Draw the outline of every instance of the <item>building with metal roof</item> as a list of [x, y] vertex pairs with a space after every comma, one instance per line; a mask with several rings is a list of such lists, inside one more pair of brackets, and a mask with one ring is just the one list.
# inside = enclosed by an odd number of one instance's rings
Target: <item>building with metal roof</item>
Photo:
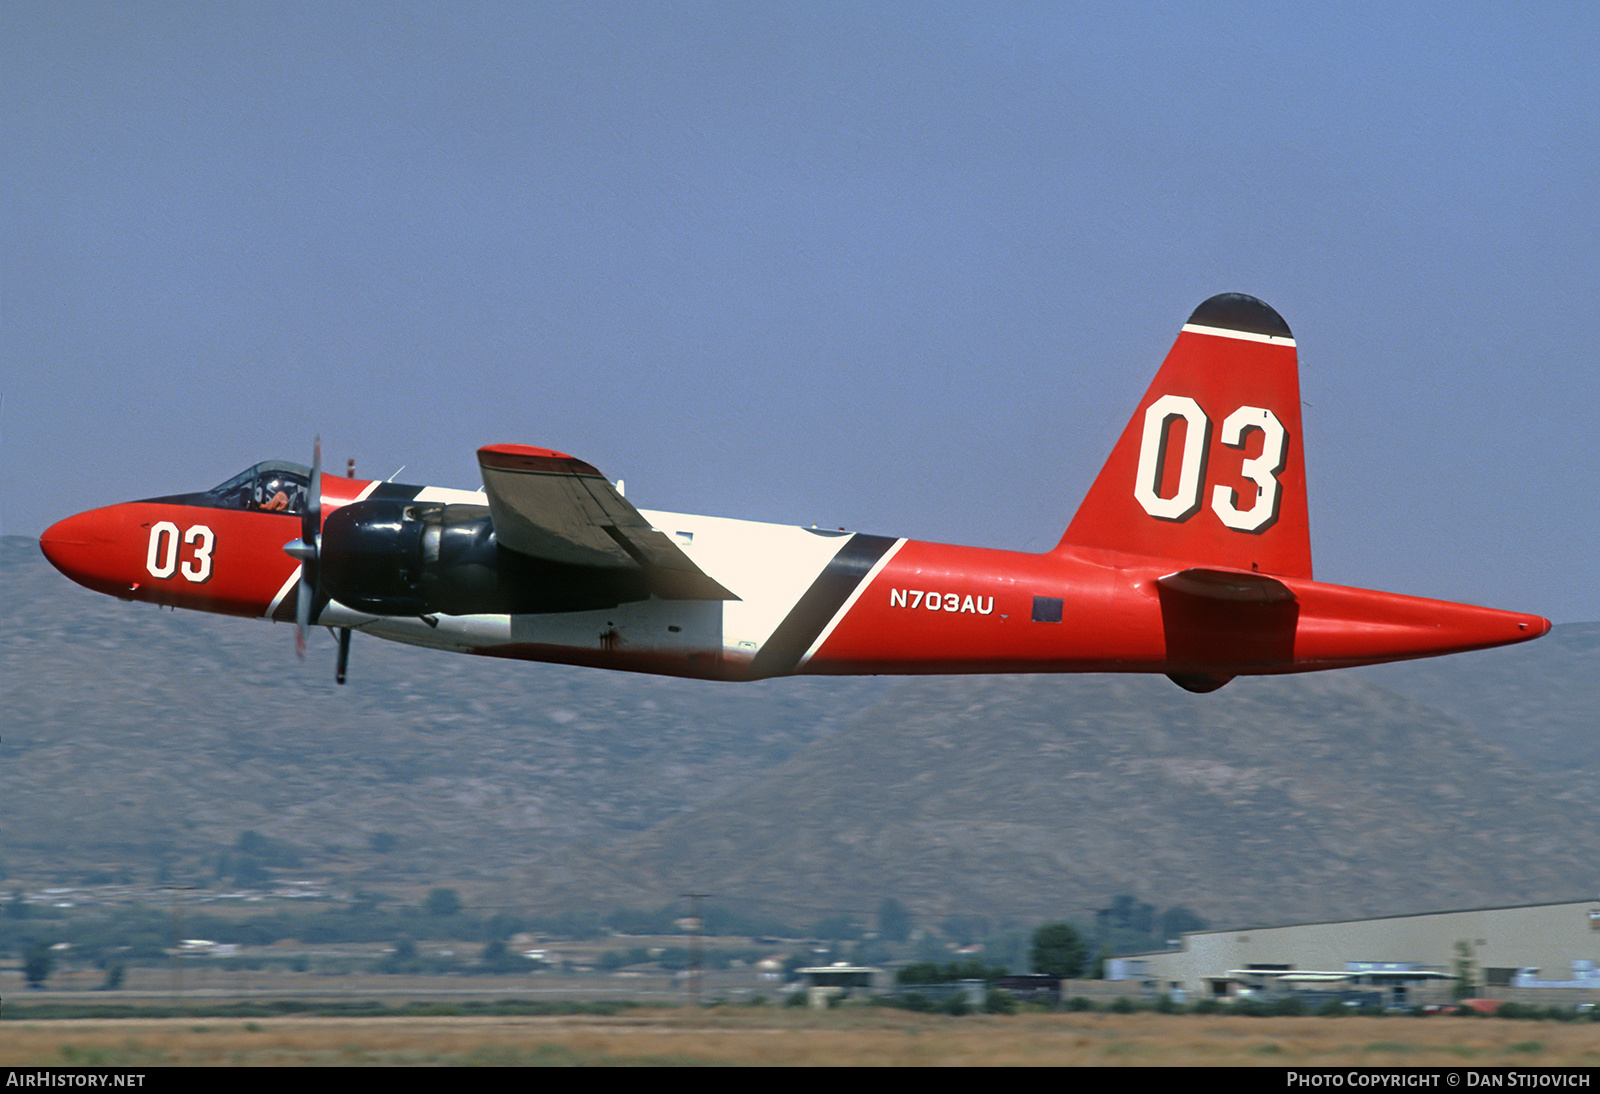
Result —
[[1381, 918], [1193, 932], [1182, 936], [1182, 949], [1120, 958], [1108, 963], [1107, 979], [1141, 981], [1153, 992], [1182, 992], [1193, 999], [1255, 993], [1343, 992], [1371, 994], [1387, 1005], [1449, 1001], [1458, 983], [1464, 983], [1471, 994], [1536, 1003], [1600, 1002], [1600, 899], [1424, 913]]

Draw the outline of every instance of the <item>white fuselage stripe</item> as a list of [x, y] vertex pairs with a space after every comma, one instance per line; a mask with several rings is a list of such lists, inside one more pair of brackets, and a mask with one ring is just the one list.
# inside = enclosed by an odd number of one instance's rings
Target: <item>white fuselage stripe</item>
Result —
[[262, 618], [271, 619], [279, 606], [291, 589], [295, 588], [302, 571], [302, 566], [297, 565], [287, 580], [267, 607]]

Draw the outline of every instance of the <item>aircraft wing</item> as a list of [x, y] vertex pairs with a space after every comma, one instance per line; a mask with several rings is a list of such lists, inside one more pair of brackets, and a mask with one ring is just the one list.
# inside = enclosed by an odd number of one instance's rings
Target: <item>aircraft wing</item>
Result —
[[645, 570], [652, 593], [667, 599], [740, 599], [697, 567], [669, 537], [652, 527], [595, 467], [570, 455], [546, 449], [517, 445], [492, 445], [477, 452], [498, 544], [507, 549], [542, 561], [612, 570]]

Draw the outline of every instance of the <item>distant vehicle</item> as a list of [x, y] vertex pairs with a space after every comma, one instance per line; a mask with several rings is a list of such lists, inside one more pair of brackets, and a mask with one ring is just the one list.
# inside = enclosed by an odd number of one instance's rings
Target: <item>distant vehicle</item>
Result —
[[301, 649], [308, 626], [325, 625], [339, 634], [338, 679], [343, 681], [352, 631], [442, 650], [679, 676], [742, 681], [796, 674], [1160, 672], [1191, 692], [1212, 691], [1237, 676], [1317, 671], [1499, 646], [1543, 636], [1551, 624], [1537, 616], [1319, 583], [1312, 576], [1295, 341], [1280, 315], [1257, 298], [1225, 293], [1193, 312], [1057, 547], [1038, 555], [874, 535], [638, 510], [595, 467], [562, 452], [507, 443], [478, 450], [483, 493], [323, 476], [318, 453], [310, 467], [278, 461], [258, 464], [209, 491], [113, 505], [64, 519], [40, 537], [45, 556], [75, 582], [117, 597], [218, 613], [296, 621]]

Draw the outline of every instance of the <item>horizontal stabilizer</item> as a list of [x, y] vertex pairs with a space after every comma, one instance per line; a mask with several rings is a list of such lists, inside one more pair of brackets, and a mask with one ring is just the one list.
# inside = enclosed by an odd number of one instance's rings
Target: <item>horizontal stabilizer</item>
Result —
[[1212, 600], [1264, 604], [1291, 602], [1295, 600], [1295, 594], [1281, 582], [1259, 573], [1192, 568], [1157, 578], [1157, 583], [1163, 590]]
[[[1178, 671], [1174, 679], [1189, 690], [1209, 690], [1237, 673], [1292, 663], [1301, 604], [1294, 592], [1281, 582], [1260, 573], [1192, 568], [1156, 579], [1168, 664]], [[1207, 677], [1206, 688], [1196, 688], [1200, 677]], [[1177, 676], [1196, 676], [1186, 682]]]

